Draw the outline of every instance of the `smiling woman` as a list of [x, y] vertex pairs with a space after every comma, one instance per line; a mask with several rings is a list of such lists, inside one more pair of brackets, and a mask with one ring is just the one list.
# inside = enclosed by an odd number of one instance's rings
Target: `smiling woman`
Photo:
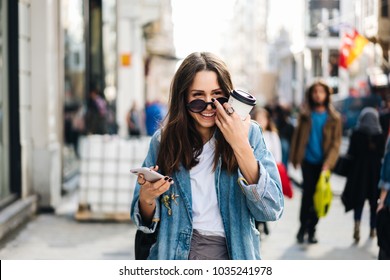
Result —
[[199, 104], [203, 103], [203, 110], [196, 112], [192, 111], [189, 113], [195, 122], [195, 126], [200, 134], [204, 143], [208, 141], [211, 138], [215, 124], [215, 117], [217, 112], [216, 107], [212, 101], [212, 98], [220, 99], [225, 97], [225, 99], [220, 100], [225, 103], [227, 98], [225, 96], [226, 95], [220, 88], [218, 82], [217, 74], [212, 71], [199, 71], [195, 76], [192, 84], [189, 90], [188, 101], [187, 108], [191, 107], [191, 103], [195, 102]]
[[196, 260], [215, 259], [260, 259], [260, 240], [258, 231], [254, 226], [254, 220], [271, 221], [279, 219], [283, 211], [284, 203], [279, 174], [274, 159], [262, 140], [261, 128], [247, 116], [243, 121], [226, 100], [233, 88], [230, 74], [225, 63], [211, 52], [195, 52], [186, 57], [174, 75], [171, 88], [168, 114], [164, 126], [152, 136], [149, 152], [143, 164], [166, 176], [157, 182], [142, 181], [142, 185], [137, 183], [134, 193], [131, 211], [132, 219], [140, 231], [152, 235], [158, 231], [156, 243], [151, 247], [148, 259], [192, 259]]

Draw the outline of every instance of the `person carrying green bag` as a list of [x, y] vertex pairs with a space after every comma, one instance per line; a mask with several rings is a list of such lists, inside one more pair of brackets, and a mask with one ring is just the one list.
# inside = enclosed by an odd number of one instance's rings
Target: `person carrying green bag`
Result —
[[319, 179], [316, 186], [316, 190], [314, 196], [314, 207], [318, 217], [319, 218], [325, 217], [328, 213], [330, 208], [333, 196], [333, 195], [330, 182], [330, 178], [331, 174], [330, 170], [324, 170], [326, 171], [322, 171]]
[[300, 212], [300, 227], [297, 236], [298, 243], [303, 243], [306, 234], [308, 234], [308, 241], [310, 245], [319, 242], [315, 236], [316, 228], [319, 219], [314, 207], [314, 194], [318, 180], [322, 171], [333, 170], [339, 155], [339, 148], [341, 143], [342, 129], [340, 114], [335, 110], [330, 101], [331, 99], [332, 90], [328, 85], [321, 81], [317, 81], [310, 86], [306, 92], [306, 101], [300, 110], [298, 118], [298, 124], [294, 131], [290, 152], [290, 161], [295, 168], [301, 165], [303, 179], [302, 186], [303, 191]]

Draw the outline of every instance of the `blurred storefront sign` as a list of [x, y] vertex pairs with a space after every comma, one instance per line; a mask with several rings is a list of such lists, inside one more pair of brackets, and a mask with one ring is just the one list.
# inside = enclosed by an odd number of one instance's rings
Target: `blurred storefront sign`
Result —
[[120, 60], [122, 68], [123, 67], [127, 67], [131, 66], [132, 61], [132, 57], [131, 53], [124, 53], [120, 55]]

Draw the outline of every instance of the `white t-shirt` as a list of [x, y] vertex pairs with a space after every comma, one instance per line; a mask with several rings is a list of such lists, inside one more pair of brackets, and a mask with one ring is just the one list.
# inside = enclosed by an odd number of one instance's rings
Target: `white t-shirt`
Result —
[[278, 163], [282, 162], [282, 154], [281, 143], [279, 135], [278, 136], [277, 132], [271, 131], [263, 131], [263, 135], [264, 139], [267, 149], [271, 152], [274, 157], [275, 161]]
[[213, 138], [204, 145], [203, 150], [199, 158], [199, 163], [190, 170], [190, 175], [192, 195], [193, 228], [199, 231], [203, 235], [216, 235], [225, 237], [224, 229], [217, 198], [214, 173], [213, 170], [214, 159], [215, 139]]

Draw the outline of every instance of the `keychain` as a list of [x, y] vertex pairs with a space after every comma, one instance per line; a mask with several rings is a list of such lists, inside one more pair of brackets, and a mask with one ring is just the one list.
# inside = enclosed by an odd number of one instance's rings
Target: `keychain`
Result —
[[169, 202], [170, 198], [169, 195], [164, 195], [161, 200], [164, 205], [168, 210], [168, 215], [171, 216], [172, 214], [172, 209], [170, 207], [170, 200]]

